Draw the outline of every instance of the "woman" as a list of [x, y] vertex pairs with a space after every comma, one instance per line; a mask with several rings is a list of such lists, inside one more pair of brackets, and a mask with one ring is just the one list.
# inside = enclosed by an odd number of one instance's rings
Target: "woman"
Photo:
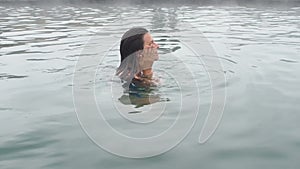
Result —
[[126, 105], [129, 104], [133, 105], [137, 108], [160, 101], [160, 96], [151, 92], [155, 89], [150, 88], [156, 84], [152, 80], [153, 73], [152, 68], [153, 62], [158, 59], [157, 47], [159, 47], [154, 41], [148, 30], [140, 27], [135, 27], [127, 31], [122, 37], [120, 47], [121, 63], [117, 70], [117, 74], [124, 82], [123, 87], [126, 89], [124, 94], [119, 98], [120, 102]]
[[132, 83], [141, 83], [146, 84], [150, 83], [153, 75], [152, 66], [154, 61], [158, 60], [158, 55], [157, 48], [159, 47], [154, 41], [148, 30], [144, 28], [139, 27], [135, 27], [128, 30], [122, 37], [120, 45], [121, 63], [117, 70], [117, 74], [120, 78], [126, 82]]

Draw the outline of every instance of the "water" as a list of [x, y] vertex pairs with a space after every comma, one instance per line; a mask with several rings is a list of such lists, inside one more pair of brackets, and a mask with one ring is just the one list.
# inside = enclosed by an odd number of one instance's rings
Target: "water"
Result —
[[[5, 169], [20, 168], [197, 168], [297, 168], [300, 164], [298, 159], [300, 147], [299, 102], [300, 66], [300, 7], [289, 7], [285, 8], [271, 7], [213, 6], [170, 6], [160, 7], [156, 5], [142, 6], [103, 6], [99, 5], [83, 6], [54, 5], [50, 6], [4, 6], [0, 7], [0, 94], [0, 125], [0, 167]], [[199, 89], [200, 96], [199, 115], [192, 131], [177, 147], [166, 153], [156, 157], [137, 160], [118, 157], [101, 149], [89, 139], [80, 126], [74, 109], [72, 91], [75, 66], [79, 57], [84, 57], [82, 53], [86, 43], [96, 34], [107, 35], [113, 39], [119, 38], [133, 20], [139, 25], [143, 25], [152, 31], [154, 38], [161, 46], [161, 59], [155, 66], [156, 72], [163, 82], [156, 93], [161, 94], [162, 101], [143, 106], [138, 110], [142, 112], [154, 105], [165, 104], [176, 105], [179, 91], [172, 77], [173, 73], [182, 71], [180, 66], [171, 66], [177, 61], [164, 56], [170, 54], [182, 57], [195, 76]], [[209, 79], [202, 64], [197, 63], [187, 49], [178, 41], [178, 37], [168, 36], [172, 33], [181, 33], [188, 29], [178, 26], [181, 21], [186, 21], [197, 27], [211, 43], [223, 65], [222, 71], [226, 78], [226, 104], [222, 120], [215, 134], [204, 144], [198, 144], [198, 138], [210, 105], [211, 93]], [[109, 103], [111, 94], [105, 90], [108, 84], [114, 83], [116, 101], [123, 94], [117, 80], [108, 81], [119, 62], [117, 44], [102, 62], [96, 75], [95, 91], [97, 100]], [[165, 121], [153, 127], [151, 132], [144, 132], [143, 128], [127, 126], [125, 122], [120, 122], [121, 116], [112, 115], [110, 122], [117, 128], [130, 135], [146, 136], [158, 133], [175, 119], [178, 107], [167, 108], [168, 115], [163, 116]], [[103, 44], [94, 44], [96, 52], [85, 56], [99, 56], [100, 52], [107, 51]], [[182, 88], [182, 94], [190, 93], [190, 88]], [[144, 118], [148, 116], [140, 112], [132, 114]], [[225, 85], [220, 82], [217, 89], [224, 89]], [[187, 113], [183, 118], [192, 118]], [[121, 18], [122, 22], [116, 22]]]

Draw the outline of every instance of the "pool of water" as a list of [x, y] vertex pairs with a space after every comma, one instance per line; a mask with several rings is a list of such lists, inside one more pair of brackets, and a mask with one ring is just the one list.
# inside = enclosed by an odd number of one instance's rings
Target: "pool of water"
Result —
[[[25, 5], [18, 6], [3, 4], [0, 8], [0, 126], [0, 167], [8, 169], [17, 168], [194, 168], [295, 168], [299, 167], [300, 135], [299, 115], [300, 86], [300, 7], [264, 7], [256, 6], [246, 7], [240, 6], [146, 5], [111, 6], [98, 4], [82, 6], [74, 5], [53, 5], [49, 6]], [[78, 111], [84, 112], [90, 110], [88, 96], [80, 95], [81, 110], [75, 111], [74, 98], [74, 86], [84, 90], [93, 88], [95, 103], [104, 115], [108, 123], [121, 133], [134, 137], [147, 137], [159, 134], [174, 123], [181, 107], [180, 118], [187, 120], [182, 122], [182, 128], [195, 121], [193, 128], [179, 144], [166, 153], [149, 158], [137, 159], [124, 158], [110, 153], [98, 146], [86, 133], [78, 115]], [[128, 100], [128, 93], [124, 92], [120, 81], [113, 75], [119, 63], [118, 40], [131, 25], [143, 26], [149, 29], [159, 45], [160, 60], [154, 64], [155, 76], [160, 80], [158, 87], [151, 92], [152, 102], [146, 101]], [[227, 90], [223, 117], [216, 131], [204, 145], [198, 142], [199, 135], [209, 111], [212, 97], [211, 78], [207, 72], [211, 68], [199, 60], [206, 57], [218, 58], [222, 66], [214, 70], [226, 78], [226, 83], [216, 78], [215, 90]], [[197, 42], [197, 35], [190, 34], [183, 44], [181, 39], [192, 27], [205, 37], [215, 51], [215, 55], [195, 55], [189, 48], [189, 42]], [[95, 65], [94, 80], [81, 83], [74, 83], [74, 75], [79, 72], [79, 77], [84, 76], [86, 69]], [[143, 153], [154, 151], [158, 145], [152, 145], [138, 149]], [[152, 122], [148, 125], [127, 122], [124, 118], [141, 122]], [[96, 63], [81, 61], [85, 58], [98, 58]], [[107, 132], [104, 128], [94, 128], [99, 134]], [[165, 139], [161, 144], [174, 141], [171, 137]], [[192, 113], [196, 105], [198, 112], [197, 118]], [[118, 145], [118, 140], [107, 140]], [[184, 21], [191, 26], [181, 26]]]

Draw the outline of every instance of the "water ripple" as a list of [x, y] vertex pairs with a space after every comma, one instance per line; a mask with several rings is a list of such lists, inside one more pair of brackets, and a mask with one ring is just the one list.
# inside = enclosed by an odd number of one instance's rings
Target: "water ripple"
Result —
[[[297, 159], [300, 146], [299, 141], [299, 107], [296, 103], [299, 99], [299, 74], [300, 28], [299, 7], [280, 9], [268, 7], [218, 6], [170, 6], [164, 7], [153, 4], [148, 6], [139, 5], [133, 6], [121, 5], [117, 6], [89, 5], [64, 5], [58, 6], [49, 4], [45, 6], [0, 6], [0, 80], [1, 86], [0, 109], [2, 117], [8, 116], [14, 119], [20, 117], [20, 113], [28, 115], [20, 121], [27, 121], [30, 126], [35, 125], [49, 124], [42, 130], [27, 132], [28, 126], [24, 124], [14, 123], [11, 130], [20, 130], [22, 134], [17, 134], [10, 138], [1, 134], [0, 147], [0, 161], [13, 168], [72, 168], [98, 168], [104, 162], [106, 168], [118, 167], [127, 168], [141, 168], [149, 166], [153, 168], [195, 168], [201, 166], [205, 168], [222, 168], [235, 168], [239, 165], [245, 168], [298, 168]], [[153, 33], [153, 37], [160, 46], [159, 53], [163, 57], [171, 52], [180, 53], [180, 57], [185, 57], [199, 83], [201, 96], [201, 112], [209, 107], [211, 87], [205, 71], [200, 66], [226, 76], [227, 82], [218, 84], [217, 89], [227, 87], [227, 101], [222, 123], [213, 139], [207, 144], [201, 146], [196, 144], [198, 133], [187, 137], [180, 146], [161, 156], [133, 163], [113, 156], [93, 146], [83, 135], [76, 118], [70, 86], [77, 85], [72, 83], [73, 70], [78, 57], [94, 56], [98, 58], [100, 53], [109, 49], [102, 49], [101, 43], [95, 43], [90, 54], [80, 54], [91, 37], [98, 36], [120, 36], [133, 23], [146, 26]], [[180, 43], [180, 35], [190, 29], [181, 27], [177, 24], [183, 21], [188, 22], [199, 30], [211, 43], [218, 55], [205, 57], [216, 57], [222, 61], [224, 70], [216, 70], [208, 65], [197, 64]], [[114, 49], [115, 54], [107, 55], [108, 63], [113, 66], [101, 65], [104, 69], [99, 70], [99, 74], [111, 78], [110, 72], [115, 72], [115, 65], [120, 62], [118, 49]], [[187, 89], [178, 89], [172, 81], [162, 78], [161, 92], [167, 91], [171, 94], [184, 93]], [[160, 60], [161, 68], [167, 72], [180, 71], [174, 58], [168, 57]], [[49, 119], [43, 120], [45, 116], [51, 117], [66, 110], [71, 110], [66, 117], [54, 118], [50, 124]], [[78, 70], [84, 72], [94, 64], [100, 63], [87, 63]], [[67, 155], [57, 151], [69, 145], [65, 150]], [[7, 118], [0, 118], [0, 124], [4, 124]], [[66, 124], [70, 126], [65, 128], [56, 124]], [[20, 83], [15, 79], [27, 79]], [[144, 132], [139, 128], [129, 129]], [[195, 159], [186, 163], [180, 162], [191, 159]], [[2, 131], [9, 131], [2, 125]], [[120, 23], [112, 23], [121, 18]], [[168, 107], [171, 111], [176, 112], [172, 107]], [[170, 33], [179, 35], [170, 37]], [[84, 83], [94, 83], [92, 80]], [[139, 113], [137, 110], [129, 113]], [[112, 98], [98, 98], [108, 100]], [[23, 112], [16, 112], [19, 108]], [[215, 159], [221, 163], [214, 163]], [[13, 129], [14, 124], [19, 125]], [[166, 102], [172, 103], [173, 99]]]
[[0, 73], [0, 80], [5, 79], [16, 79], [25, 78], [29, 76], [23, 75], [15, 75], [3, 73]]
[[280, 59], [280, 61], [290, 63], [298, 63], [298, 61], [286, 59]]

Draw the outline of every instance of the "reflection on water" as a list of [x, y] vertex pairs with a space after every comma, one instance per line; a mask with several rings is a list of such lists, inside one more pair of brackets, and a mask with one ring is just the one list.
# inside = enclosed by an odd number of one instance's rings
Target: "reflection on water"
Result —
[[[300, 26], [299, 7], [282, 8], [260, 7], [175, 6], [160, 7], [155, 5], [143, 6], [104, 6], [100, 5], [81, 7], [61, 5], [53, 7], [28, 6], [24, 7], [0, 6], [0, 114], [0, 168], [154, 168], [193, 168], [201, 166], [203, 168], [298, 168], [299, 164], [300, 137], [298, 133], [300, 129], [299, 122], [300, 117], [298, 104], [300, 95], [299, 91], [300, 81], [299, 65], [300, 41]], [[95, 146], [82, 131], [77, 121], [72, 98], [72, 77], [76, 62], [79, 57], [99, 57], [98, 53], [81, 54], [84, 44], [96, 33], [110, 37], [120, 37], [132, 22], [146, 25], [151, 31], [155, 39], [160, 45], [160, 59], [154, 68], [159, 76], [164, 72], [182, 72], [178, 64], [179, 60], [173, 57], [182, 58], [193, 74], [199, 87], [200, 97], [199, 117], [192, 132], [178, 147], [167, 153], [157, 157], [136, 161], [116, 157]], [[219, 57], [222, 63], [227, 81], [227, 98], [224, 116], [217, 132], [207, 144], [197, 145], [199, 133], [210, 105], [211, 93], [209, 78], [204, 69], [210, 69], [195, 61], [195, 57], [181, 44], [179, 36], [170, 36], [170, 33], [182, 33], [190, 28], [177, 26], [183, 21], [190, 23], [204, 33], [215, 49], [218, 56], [200, 56], [204, 57]], [[130, 116], [146, 115], [139, 108], [145, 109], [158, 104], [174, 104], [181, 101], [167, 98], [176, 98], [181, 91], [187, 97], [189, 89], [178, 89], [175, 82], [171, 77], [161, 76], [161, 86], [155, 90], [123, 93], [122, 89], [116, 91], [115, 100], [124, 106], [131, 105], [138, 108], [131, 112]], [[114, 73], [119, 61], [118, 49], [107, 56], [100, 66], [95, 85], [98, 100], [111, 102], [111, 93], [102, 89], [112, 84], [110, 71]], [[164, 122], [152, 128], [154, 133], [171, 125], [177, 114], [177, 107], [168, 107], [169, 114], [160, 116]], [[127, 134], [138, 133], [147, 134], [140, 128], [123, 125], [120, 115], [110, 118], [111, 123], [124, 129]], [[94, 44], [99, 51], [108, 51], [100, 44]], [[113, 22], [122, 17], [122, 25], [114, 25]], [[189, 113], [183, 113], [183, 118], [189, 118]], [[223, 88], [225, 84], [219, 84], [218, 88]], [[109, 116], [113, 112], [107, 112]]]
[[125, 105], [135, 105], [135, 108], [138, 108], [143, 106], [146, 105], [152, 104], [157, 102], [160, 101], [160, 95], [154, 93], [157, 88], [157, 86], [152, 86], [145, 84], [138, 80], [133, 79], [133, 81], [128, 85], [129, 84], [124, 84], [123, 86], [124, 90], [124, 94], [119, 98], [119, 101]]
[[[154, 78], [150, 83], [146, 81], [146, 84], [141, 81], [133, 79], [131, 83], [129, 85], [125, 83], [124, 85], [123, 83], [124, 92], [122, 96], [119, 99], [120, 102], [125, 105], [134, 105], [136, 109], [137, 108], [143, 107], [143, 106], [160, 102], [170, 101], [170, 99], [168, 98], [162, 98], [159, 91], [159, 87], [157, 82]], [[139, 111], [133, 111], [128, 113], [142, 113], [142, 111], [137, 110]]]

